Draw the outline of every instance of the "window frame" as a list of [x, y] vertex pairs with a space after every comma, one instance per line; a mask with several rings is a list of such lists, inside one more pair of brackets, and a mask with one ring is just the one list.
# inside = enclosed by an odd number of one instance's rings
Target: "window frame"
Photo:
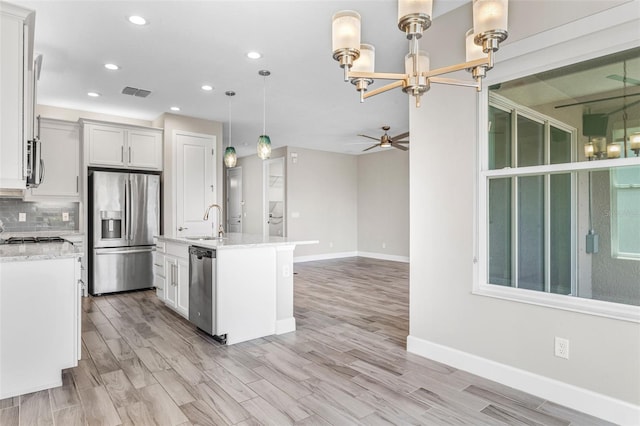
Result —
[[[640, 18], [635, 4], [626, 3], [508, 44], [501, 48], [497, 56], [497, 65], [484, 80], [482, 89], [477, 96], [477, 152], [475, 196], [475, 217], [474, 278], [472, 294], [591, 315], [632, 322], [640, 324], [640, 307], [610, 302], [502, 286], [487, 283], [488, 271], [488, 202], [488, 113], [489, 109], [488, 88], [492, 85], [636, 47], [640, 41], [637, 25]], [[516, 175], [523, 176], [548, 173], [560, 173], [607, 169], [621, 166], [640, 165], [638, 157], [526, 167], [518, 169], [504, 169], [491, 171], [491, 177], [510, 177]]]

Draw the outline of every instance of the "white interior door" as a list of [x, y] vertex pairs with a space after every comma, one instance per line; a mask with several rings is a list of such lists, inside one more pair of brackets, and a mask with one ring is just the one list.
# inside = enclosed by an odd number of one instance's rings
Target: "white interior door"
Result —
[[175, 161], [176, 179], [176, 226], [175, 235], [179, 237], [211, 234], [213, 229], [217, 228], [217, 215], [211, 213], [209, 221], [202, 220], [208, 206], [215, 202], [215, 191], [216, 159], [215, 150], [216, 136], [176, 131], [174, 136], [176, 151]]
[[242, 225], [243, 213], [242, 208], [243, 204], [242, 185], [242, 167], [227, 168], [226, 179], [227, 204], [226, 208], [227, 216], [227, 224], [226, 228], [227, 232], [238, 233], [242, 233]]
[[285, 180], [285, 157], [265, 160], [263, 170], [264, 174], [263, 179], [263, 198], [264, 202], [263, 211], [263, 234], [266, 236], [286, 236], [286, 231]]

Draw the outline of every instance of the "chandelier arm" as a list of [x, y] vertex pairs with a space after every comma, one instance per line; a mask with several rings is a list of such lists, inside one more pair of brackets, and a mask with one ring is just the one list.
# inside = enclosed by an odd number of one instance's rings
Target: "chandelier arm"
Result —
[[478, 88], [478, 82], [472, 82], [460, 80], [448, 78], [436, 77], [432, 77], [428, 79], [433, 83], [451, 85], [458, 86], [471, 87]]
[[410, 76], [407, 74], [392, 73], [364, 72], [349, 72], [349, 79], [362, 78], [370, 79], [391, 80], [405, 80]]
[[450, 73], [480, 66], [489, 66], [492, 61], [490, 57], [488, 57], [458, 64], [450, 66], [440, 68], [421, 73], [423, 74], [421, 75], [428, 78], [436, 76]]
[[396, 88], [405, 86], [406, 82], [405, 80], [399, 80], [394, 82], [376, 89], [371, 91], [367, 91], [363, 96], [365, 99], [376, 95], [393, 89]]

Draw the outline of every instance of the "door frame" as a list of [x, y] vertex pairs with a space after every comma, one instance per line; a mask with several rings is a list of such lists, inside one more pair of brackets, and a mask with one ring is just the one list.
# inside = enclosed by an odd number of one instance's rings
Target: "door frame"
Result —
[[225, 183], [225, 214], [226, 224], [225, 228], [229, 233], [230, 227], [230, 214], [231, 210], [230, 205], [230, 181], [229, 176], [231, 172], [238, 173], [239, 175], [240, 189], [239, 187], [240, 195], [240, 216], [241, 214], [240, 231], [238, 232], [242, 233], [244, 218], [243, 209], [244, 203], [243, 190], [242, 186], [243, 184], [242, 180], [243, 180], [242, 166], [237, 166], [232, 168], [226, 168]]
[[285, 157], [278, 157], [265, 160], [263, 162], [263, 208], [262, 223], [263, 237], [268, 238], [269, 236], [269, 199], [268, 195], [269, 191], [269, 178], [271, 165], [277, 163], [282, 163], [282, 169], [284, 182], [283, 185], [283, 224], [282, 222], [283, 229], [282, 236], [287, 237], [287, 218], [286, 173], [286, 166]]

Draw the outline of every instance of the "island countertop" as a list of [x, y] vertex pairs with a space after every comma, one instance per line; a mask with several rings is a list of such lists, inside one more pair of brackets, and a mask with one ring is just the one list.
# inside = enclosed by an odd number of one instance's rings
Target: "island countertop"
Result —
[[260, 247], [268, 247], [315, 244], [320, 242], [317, 240], [297, 240], [284, 237], [270, 236], [266, 237], [260, 234], [230, 233], [226, 233], [222, 239], [206, 239], [195, 236], [180, 237], [156, 236], [159, 241], [168, 241], [209, 248], [214, 248], [218, 250], [227, 249], [236, 249]]
[[68, 242], [62, 243], [42, 243], [20, 244], [4, 244], [0, 245], [0, 262], [28, 261], [52, 259], [72, 257], [79, 257], [83, 256], [82, 248], [74, 245]]

